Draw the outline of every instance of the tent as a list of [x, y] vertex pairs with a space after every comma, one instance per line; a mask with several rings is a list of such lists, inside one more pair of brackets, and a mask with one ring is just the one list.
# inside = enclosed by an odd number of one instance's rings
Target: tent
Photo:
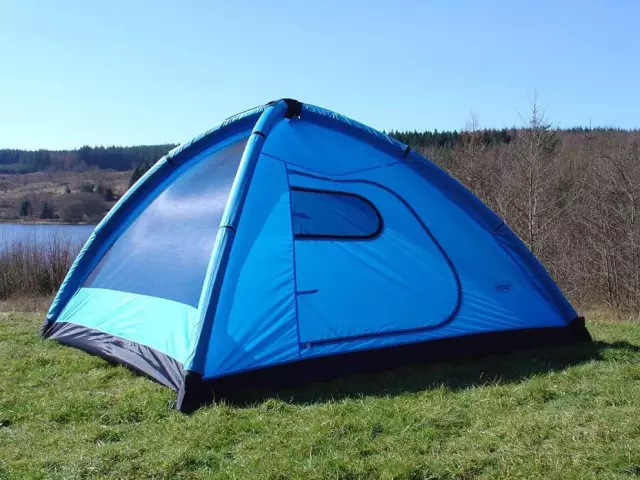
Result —
[[49, 310], [42, 331], [44, 336], [127, 366], [179, 392], [177, 407], [186, 412], [214, 398], [228, 397], [259, 388], [274, 389], [358, 371], [379, 369], [414, 361], [571, 343], [590, 339], [584, 323], [546, 271], [509, 227], [477, 198], [445, 172], [403, 144], [378, 131], [336, 113], [287, 98], [239, 114], [165, 155], [126, 193], [93, 232], [76, 259]]

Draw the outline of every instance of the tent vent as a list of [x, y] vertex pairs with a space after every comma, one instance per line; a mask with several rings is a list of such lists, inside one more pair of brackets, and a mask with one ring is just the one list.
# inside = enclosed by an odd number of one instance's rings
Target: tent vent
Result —
[[302, 109], [302, 103], [296, 100], [292, 99], [283, 99], [287, 104], [288, 108], [285, 114], [285, 118], [296, 118], [300, 117]]

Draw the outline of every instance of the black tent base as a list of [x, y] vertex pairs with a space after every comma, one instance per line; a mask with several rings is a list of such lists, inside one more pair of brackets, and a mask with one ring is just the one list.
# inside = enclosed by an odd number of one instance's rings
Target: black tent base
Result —
[[113, 364], [121, 364], [135, 372], [146, 376], [176, 391], [181, 388], [184, 376], [181, 364], [167, 355], [144, 345], [94, 329], [71, 323], [63, 322], [57, 322], [50, 325], [45, 325], [41, 330], [41, 335], [45, 338], [56, 340], [61, 343], [80, 349], [104, 359]]
[[591, 341], [591, 336], [585, 326], [584, 318], [578, 317], [566, 327], [522, 329], [448, 338], [417, 343], [308, 359], [209, 380], [204, 380], [194, 372], [184, 372], [181, 364], [168, 356], [149, 347], [79, 325], [62, 322], [47, 326], [42, 332], [43, 336], [86, 351], [116, 364], [121, 364], [138, 373], [143, 374], [178, 392], [177, 408], [183, 412], [191, 412], [212, 401], [224, 399], [232, 403], [255, 397], [257, 392], [268, 393], [299, 386], [312, 382], [358, 373], [370, 373], [413, 363], [469, 357], [494, 353], [505, 353], [532, 348], [542, 348]]
[[358, 373], [370, 373], [413, 363], [509, 352], [526, 349], [559, 346], [591, 341], [591, 336], [586, 328], [584, 318], [578, 317], [566, 327], [539, 328], [503, 331], [456, 337], [397, 346], [308, 359], [204, 381], [195, 372], [186, 372], [178, 397], [177, 408], [183, 412], [191, 412], [212, 401], [224, 399], [233, 403], [254, 397], [258, 391], [266, 393], [300, 386], [310, 382]]

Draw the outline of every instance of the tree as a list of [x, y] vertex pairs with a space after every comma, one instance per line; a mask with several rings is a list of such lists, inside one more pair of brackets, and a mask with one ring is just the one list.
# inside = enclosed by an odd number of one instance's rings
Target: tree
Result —
[[40, 213], [40, 218], [43, 219], [50, 219], [54, 218], [54, 212], [53, 205], [51, 204], [46, 200], [42, 200], [41, 202]]
[[78, 164], [83, 163], [87, 165], [91, 164], [92, 158], [92, 153], [93, 149], [88, 146], [84, 146], [77, 150], [77, 156], [76, 154]]
[[144, 161], [138, 165], [134, 171], [131, 177], [130, 181], [129, 186], [133, 186], [146, 172], [150, 167], [149, 163], [145, 161]]
[[534, 97], [525, 127], [519, 131], [511, 166], [506, 173], [510, 176], [509, 184], [511, 188], [510, 204], [515, 210], [513, 214], [517, 220], [515, 225], [516, 229], [533, 253], [544, 259], [544, 254], [541, 249], [548, 251], [551, 246], [544, 243], [549, 241], [552, 230], [559, 227], [564, 213], [583, 192], [585, 173], [583, 168], [579, 171], [571, 171], [571, 165], [563, 163], [561, 155], [561, 143], [556, 130], [546, 118], [539, 105], [537, 96]]
[[24, 198], [21, 202], [20, 205], [19, 214], [21, 217], [25, 217], [33, 215], [32, 214], [32, 208], [31, 204], [28, 199]]

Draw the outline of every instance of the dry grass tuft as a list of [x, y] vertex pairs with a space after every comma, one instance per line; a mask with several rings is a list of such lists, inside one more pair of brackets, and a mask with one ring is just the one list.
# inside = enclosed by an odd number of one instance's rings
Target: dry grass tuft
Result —
[[54, 296], [53, 294], [51, 295], [29, 296], [23, 295], [13, 296], [6, 299], [0, 299], [0, 313], [17, 313], [21, 312], [30, 313], [39, 313], [43, 315], [48, 311], [49, 307], [53, 300]]
[[61, 236], [53, 235], [44, 242], [35, 236], [11, 242], [0, 239], [0, 300], [5, 300], [11, 297], [44, 297], [53, 295], [64, 280], [65, 276], [81, 247], [80, 243]]

